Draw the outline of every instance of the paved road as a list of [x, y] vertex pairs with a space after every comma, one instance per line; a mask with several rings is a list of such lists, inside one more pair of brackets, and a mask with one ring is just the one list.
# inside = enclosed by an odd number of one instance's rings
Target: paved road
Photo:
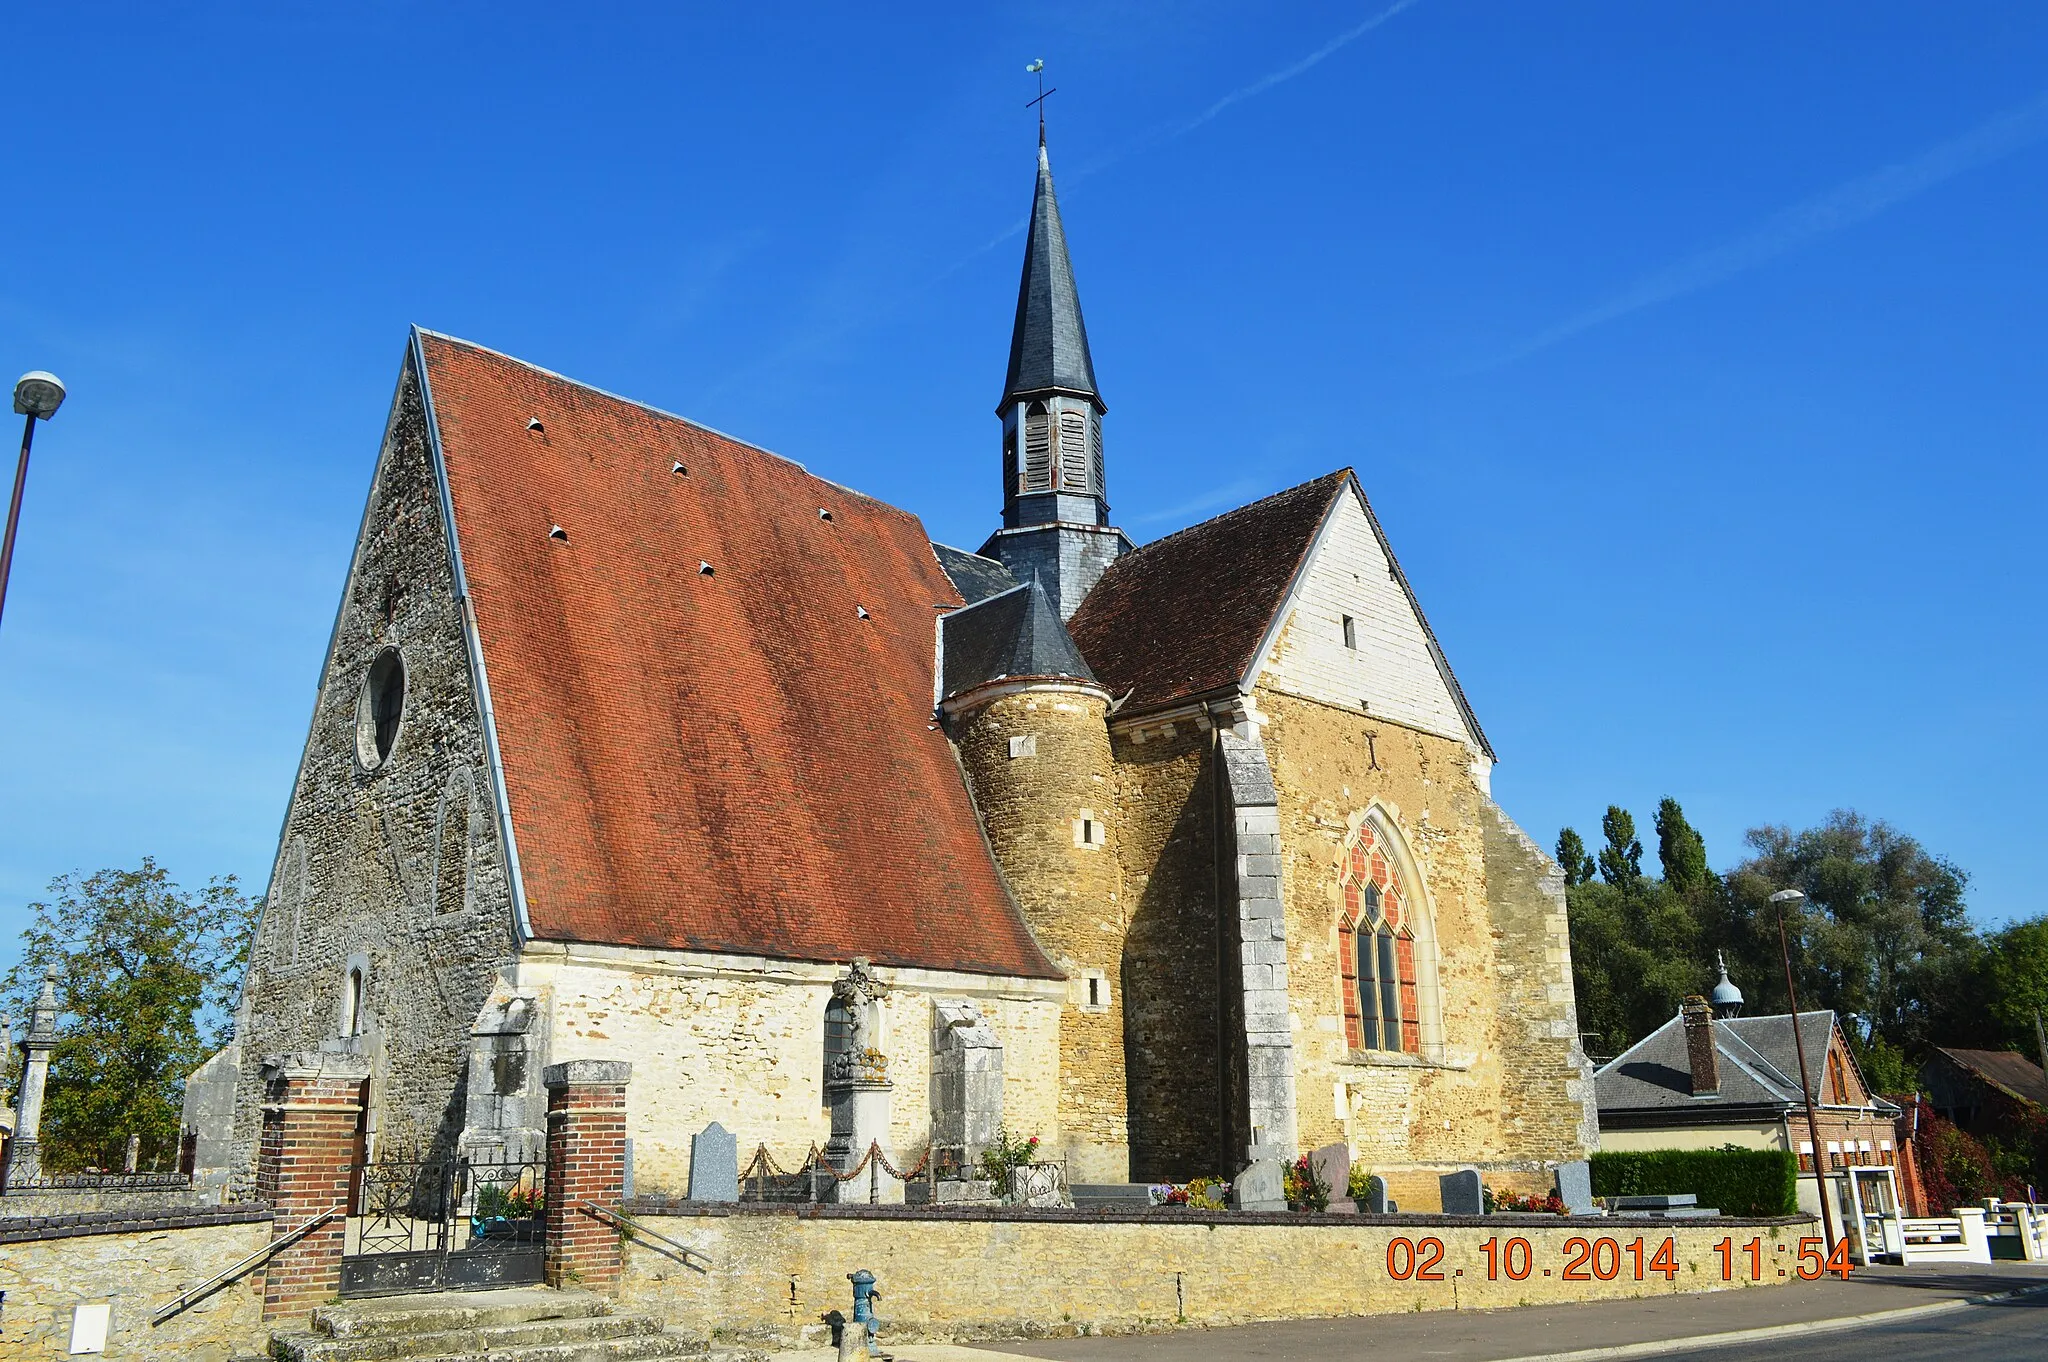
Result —
[[[2048, 1284], [2048, 1267], [2001, 1263], [1991, 1267], [1897, 1268], [1881, 1266], [1857, 1271], [1849, 1282], [1830, 1281], [1724, 1292], [1658, 1296], [1629, 1301], [1287, 1322], [1123, 1337], [1004, 1342], [982, 1345], [1002, 1356], [1057, 1359], [1061, 1362], [1202, 1362], [1221, 1357], [1293, 1362], [1384, 1362], [1390, 1354], [1430, 1362], [1479, 1362], [1673, 1339], [1673, 1359], [1684, 1339], [1706, 1334], [1860, 1315]], [[2019, 1309], [2003, 1309], [1995, 1319], [2031, 1319], [2035, 1338], [2029, 1362], [2048, 1357], [2048, 1292]], [[1786, 1338], [1768, 1346], [1773, 1353], [1797, 1351], [1801, 1362], [1817, 1362], [1816, 1345], [1836, 1346], [1842, 1336]], [[1927, 1329], [1962, 1330], [2002, 1307], [1986, 1306], [1927, 1320]], [[1857, 1362], [1890, 1362], [1901, 1353], [1860, 1354]], [[1722, 1362], [1759, 1351], [1751, 1346], [1717, 1353]]]
[[2020, 1300], [1988, 1304], [1890, 1325], [1880, 1325], [1816, 1335], [1794, 1335], [1764, 1345], [1681, 1351], [1661, 1355], [1660, 1362], [1731, 1362], [1744, 1355], [1795, 1353], [1800, 1362], [1915, 1362], [1938, 1359], [1973, 1362], [2039, 1362], [2048, 1355], [2048, 1294]]

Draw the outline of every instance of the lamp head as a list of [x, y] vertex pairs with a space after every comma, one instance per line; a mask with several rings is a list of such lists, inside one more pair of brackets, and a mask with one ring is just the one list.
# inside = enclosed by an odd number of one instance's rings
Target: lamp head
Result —
[[47, 421], [55, 414], [66, 396], [65, 387], [55, 375], [44, 371], [31, 371], [20, 378], [14, 388], [14, 412]]
[[1806, 895], [1798, 889], [1785, 889], [1772, 894], [1768, 901], [1781, 907], [1791, 907], [1795, 909], [1806, 900]]

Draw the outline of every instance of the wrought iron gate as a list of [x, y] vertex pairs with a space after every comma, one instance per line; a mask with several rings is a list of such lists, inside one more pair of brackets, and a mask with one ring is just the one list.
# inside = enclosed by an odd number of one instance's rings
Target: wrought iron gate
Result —
[[341, 1295], [362, 1296], [523, 1285], [542, 1281], [545, 1215], [545, 1160], [452, 1155], [426, 1157], [382, 1156], [363, 1165], [353, 1201], [342, 1262]]

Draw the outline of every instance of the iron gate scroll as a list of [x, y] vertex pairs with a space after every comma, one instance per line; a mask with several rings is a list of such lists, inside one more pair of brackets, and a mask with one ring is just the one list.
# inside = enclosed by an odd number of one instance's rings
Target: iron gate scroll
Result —
[[344, 1247], [340, 1294], [360, 1296], [527, 1285], [542, 1282], [545, 1216], [545, 1160], [473, 1156], [381, 1157], [364, 1165]]

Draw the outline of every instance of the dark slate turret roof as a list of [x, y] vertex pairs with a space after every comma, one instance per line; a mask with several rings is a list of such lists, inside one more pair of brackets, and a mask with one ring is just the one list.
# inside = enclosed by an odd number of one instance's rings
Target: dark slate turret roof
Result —
[[1101, 404], [1046, 152], [1042, 143], [1039, 149], [1038, 170], [1003, 400], [998, 409], [1020, 395], [1055, 390], [1092, 396]]
[[942, 617], [941, 696], [947, 699], [998, 679], [1067, 678], [1098, 684], [1036, 576], [1029, 582]]
[[997, 560], [934, 542], [932, 548], [942, 568], [968, 605], [973, 605], [992, 596], [1015, 588], [1019, 584], [1008, 568]]

